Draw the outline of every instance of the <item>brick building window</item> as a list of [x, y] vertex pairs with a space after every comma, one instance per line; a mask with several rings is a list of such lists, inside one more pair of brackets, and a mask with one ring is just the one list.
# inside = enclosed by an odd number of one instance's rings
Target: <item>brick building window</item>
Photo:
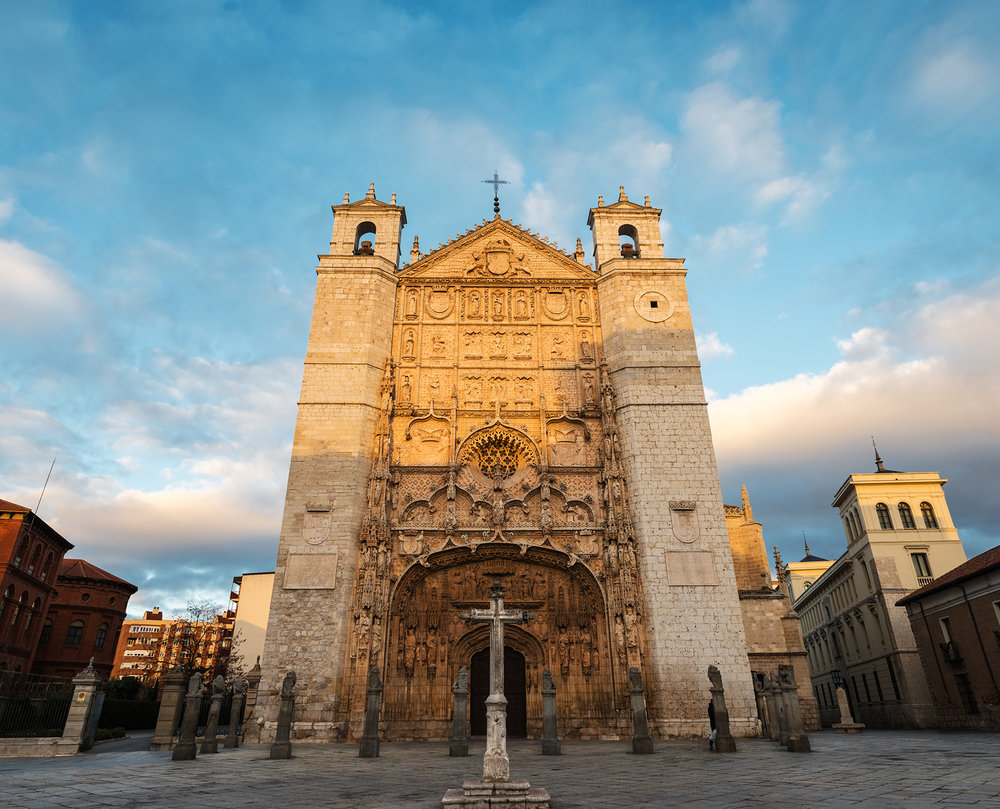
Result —
[[100, 649], [104, 647], [108, 630], [108, 623], [102, 623], [98, 628], [95, 641], [95, 647]]
[[905, 502], [900, 502], [898, 505], [898, 511], [900, 516], [902, 527], [905, 529], [915, 529], [916, 527], [910, 506]]
[[0, 620], [2, 620], [5, 614], [9, 603], [13, 596], [13, 586], [9, 585], [4, 592], [1, 600], [0, 598]]
[[931, 504], [927, 502], [922, 502], [920, 505], [921, 514], [926, 528], [931, 529], [936, 529], [939, 527]]
[[66, 642], [65, 640], [66, 645], [78, 646], [81, 642], [84, 627], [84, 623], [80, 620], [77, 620], [71, 623], [67, 631]]
[[876, 506], [876, 512], [880, 528], [884, 530], [891, 530], [893, 527], [890, 512], [887, 504], [879, 502]]
[[956, 685], [966, 713], [971, 715], [980, 713], [968, 673], [956, 673]]
[[39, 642], [40, 645], [48, 643], [50, 638], [53, 626], [51, 619], [46, 619], [41, 632]]
[[24, 630], [25, 635], [29, 634], [34, 617], [40, 610], [40, 605], [41, 603], [40, 598], [36, 598], [28, 612], [25, 623]]

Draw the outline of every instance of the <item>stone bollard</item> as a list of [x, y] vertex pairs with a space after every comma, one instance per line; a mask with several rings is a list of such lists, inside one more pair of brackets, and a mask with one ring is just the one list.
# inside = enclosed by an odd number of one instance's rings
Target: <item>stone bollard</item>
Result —
[[653, 748], [648, 726], [648, 721], [641, 673], [637, 667], [631, 666], [628, 671], [630, 687], [633, 729], [632, 749], [633, 753], [642, 754], [653, 753]]
[[180, 737], [173, 751], [172, 760], [179, 761], [197, 759], [196, 735], [203, 694], [200, 673], [194, 673], [190, 679], [181, 726]]
[[779, 708], [777, 692], [775, 686], [775, 675], [772, 673], [764, 678], [764, 687], [763, 687], [768, 717], [768, 738], [773, 741], [779, 741], [781, 732], [781, 714]]
[[708, 674], [711, 684], [710, 689], [712, 696], [717, 733], [715, 743], [715, 753], [731, 753], [737, 751], [736, 745], [731, 733], [721, 674], [718, 668], [714, 665], [709, 665]]
[[257, 656], [256, 663], [246, 675], [246, 690], [244, 715], [245, 719], [245, 729], [242, 729], [244, 742], [260, 743], [261, 725], [254, 721], [257, 706], [259, 687], [262, 676], [259, 656]]
[[210, 754], [218, 752], [218, 723], [222, 700], [225, 695], [226, 687], [224, 679], [221, 675], [217, 675], [212, 683], [211, 702], [203, 742], [200, 749], [200, 754]]
[[453, 730], [449, 750], [449, 756], [460, 757], [469, 755], [468, 736], [468, 710], [469, 680], [467, 668], [463, 666], [459, 670], [458, 676], [452, 688], [454, 697], [453, 714]]
[[291, 759], [291, 745], [290, 738], [292, 719], [294, 707], [294, 688], [296, 681], [296, 675], [295, 671], [289, 671], [285, 676], [282, 684], [276, 732], [274, 741], [270, 749], [270, 759]]
[[855, 722], [851, 712], [846, 692], [843, 686], [837, 686], [836, 690], [841, 722], [832, 725], [834, 729], [841, 733], [859, 733], [865, 728], [865, 724]]
[[380, 703], [382, 688], [378, 667], [373, 664], [369, 672], [363, 735], [359, 747], [359, 757], [379, 757], [380, 745], [378, 735], [378, 730]]
[[155, 751], [171, 749], [180, 723], [183, 709], [186, 678], [185, 673], [179, 668], [173, 668], [163, 676], [163, 689], [153, 737], [150, 743], [150, 750]]
[[78, 751], [89, 750], [93, 745], [101, 710], [103, 705], [104, 694], [99, 691], [100, 677], [93, 667], [94, 658], [92, 657], [87, 667], [72, 679], [73, 695], [62, 736], [66, 744], [75, 746]]
[[553, 683], [551, 671], [547, 668], [543, 670], [542, 687], [543, 713], [543, 734], [542, 751], [543, 755], [561, 755], [561, 744], [558, 738], [556, 710], [556, 689]]
[[761, 736], [765, 738], [768, 736], [768, 727], [767, 708], [763, 690], [762, 676], [759, 672], [751, 671], [754, 690], [754, 695], [760, 724]]
[[783, 664], [779, 666], [779, 678], [785, 695], [788, 733], [786, 744], [788, 751], [801, 753], [811, 752], [811, 746], [803, 725], [797, 687], [794, 678], [794, 670], [791, 665]]
[[242, 677], [237, 677], [233, 684], [233, 691], [228, 731], [223, 743], [223, 748], [238, 748], [240, 741], [240, 715], [244, 701], [246, 689], [246, 680]]

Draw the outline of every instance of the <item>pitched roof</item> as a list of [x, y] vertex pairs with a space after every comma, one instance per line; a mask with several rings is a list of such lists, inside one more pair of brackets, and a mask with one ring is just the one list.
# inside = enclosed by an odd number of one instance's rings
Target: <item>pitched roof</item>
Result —
[[930, 594], [965, 581], [978, 575], [1000, 567], [1000, 544], [954, 568], [896, 602], [897, 606], [900, 606]]
[[60, 565], [58, 576], [62, 578], [70, 578], [87, 579], [108, 582], [123, 585], [127, 588], [131, 588], [131, 592], [136, 592], [138, 587], [82, 559], [74, 559], [64, 558]]
[[29, 513], [31, 509], [0, 498], [0, 511], [4, 511], [24, 513]]

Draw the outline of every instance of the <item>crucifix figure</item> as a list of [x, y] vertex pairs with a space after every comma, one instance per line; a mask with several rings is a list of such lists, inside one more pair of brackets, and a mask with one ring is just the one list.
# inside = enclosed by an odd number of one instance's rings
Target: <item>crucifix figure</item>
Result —
[[494, 175], [492, 179], [483, 180], [484, 183], [492, 184], [495, 192], [494, 203], [494, 208], [495, 216], [499, 217], [500, 209], [498, 195], [498, 186], [501, 184], [509, 184], [509, 181], [504, 181], [499, 179], [498, 173], [495, 169]]
[[517, 624], [529, 622], [534, 616], [524, 610], [504, 610], [504, 588], [499, 580], [495, 580], [490, 592], [490, 607], [486, 609], [474, 609], [460, 616], [469, 623], [488, 623], [490, 627], [490, 694], [486, 701], [487, 721], [487, 744], [484, 756], [483, 782], [509, 782], [509, 760], [506, 750], [506, 713], [507, 701], [504, 695], [504, 631], [502, 626], [506, 623]]

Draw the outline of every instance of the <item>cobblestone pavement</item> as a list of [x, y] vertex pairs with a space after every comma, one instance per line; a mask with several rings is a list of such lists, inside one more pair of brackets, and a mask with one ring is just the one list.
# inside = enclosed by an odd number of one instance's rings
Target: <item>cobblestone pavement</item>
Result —
[[[653, 755], [632, 755], [629, 743], [564, 741], [562, 757], [542, 757], [538, 741], [515, 740], [510, 743], [512, 774], [550, 791], [553, 809], [639, 807], [770, 807], [856, 807], [914, 809], [925, 807], [1000, 807], [1000, 736], [983, 734], [939, 734], [935, 732], [871, 731], [851, 736], [825, 732], [811, 734], [813, 754], [790, 754], [768, 740], [738, 740], [739, 752], [731, 755], [708, 754], [704, 742], [658, 741]], [[169, 752], [113, 751], [56, 759], [0, 759], [0, 808], [13, 809], [116, 807], [124, 809], [234, 807], [389, 809], [438, 806], [445, 791], [481, 774], [482, 741], [473, 741], [469, 758], [448, 758], [448, 743], [383, 743], [380, 759], [358, 759], [356, 745], [293, 745], [293, 760], [269, 761], [267, 747], [253, 746], [202, 756], [193, 762], [172, 762]]]

